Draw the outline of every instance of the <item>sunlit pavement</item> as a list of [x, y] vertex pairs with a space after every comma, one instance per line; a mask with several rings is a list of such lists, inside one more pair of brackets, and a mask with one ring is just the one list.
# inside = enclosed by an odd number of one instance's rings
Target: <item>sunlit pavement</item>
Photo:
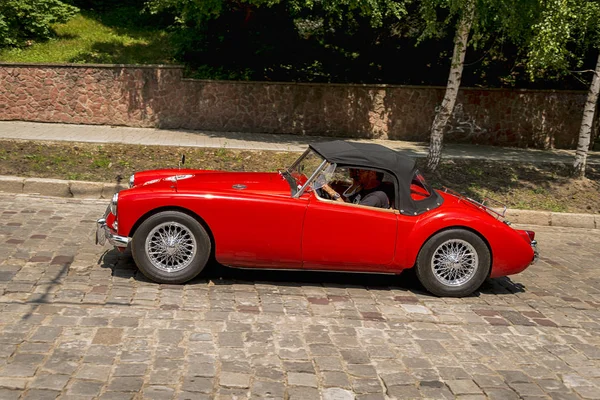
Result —
[[542, 259], [522, 274], [488, 281], [476, 296], [462, 299], [441, 299], [426, 295], [411, 276], [394, 277], [357, 274], [245, 271], [211, 267], [208, 274], [185, 286], [159, 285], [142, 278], [130, 257], [93, 244], [94, 224], [106, 208], [106, 201], [89, 201], [0, 194], [0, 398], [123, 399], [285, 398], [298, 399], [470, 398], [513, 399], [521, 398], [600, 399], [600, 231], [535, 226]]
[[[237, 132], [219, 132], [127, 127], [117, 126], [62, 124], [16, 121], [0, 121], [0, 138], [6, 139], [78, 142], [131, 144], [194, 147], [229, 149], [287, 151], [298, 152], [306, 150], [308, 143], [335, 140], [336, 138], [323, 136]], [[576, 150], [549, 149], [545, 150], [465, 144], [445, 143], [443, 154], [444, 159], [473, 159], [519, 161], [531, 163], [553, 162], [572, 163]], [[425, 157], [428, 152], [428, 143], [393, 140], [371, 139], [351, 139], [380, 144], [413, 157]], [[600, 151], [588, 151], [587, 164], [600, 164]]]

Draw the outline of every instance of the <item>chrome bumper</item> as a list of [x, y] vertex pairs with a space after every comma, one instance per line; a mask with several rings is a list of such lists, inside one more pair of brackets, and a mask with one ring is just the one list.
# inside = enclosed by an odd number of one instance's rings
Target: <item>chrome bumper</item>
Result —
[[534, 240], [531, 242], [531, 246], [534, 252], [534, 257], [531, 263], [531, 264], [535, 264], [538, 261], [539, 257], [539, 253], [537, 249], [537, 242], [538, 241]]
[[111, 245], [118, 247], [126, 247], [131, 240], [132, 239], [128, 237], [120, 236], [115, 233], [107, 226], [105, 217], [97, 220], [96, 243], [102, 246], [108, 241]]

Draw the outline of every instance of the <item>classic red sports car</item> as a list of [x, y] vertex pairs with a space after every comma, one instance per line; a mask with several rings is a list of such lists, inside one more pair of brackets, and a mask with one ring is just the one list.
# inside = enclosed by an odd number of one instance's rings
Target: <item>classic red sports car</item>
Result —
[[[290, 167], [276, 172], [254, 173], [183, 169], [168, 169], [137, 172], [130, 179], [130, 188], [115, 194], [104, 216], [97, 223], [97, 242], [103, 246], [106, 241], [123, 251], [129, 244], [137, 267], [149, 278], [159, 283], [183, 283], [197, 276], [211, 258], [226, 266], [250, 268], [345, 271], [397, 274], [408, 268], [416, 268], [416, 275], [426, 289], [438, 296], [466, 296], [478, 289], [485, 279], [520, 273], [537, 259], [535, 232], [513, 229], [500, 212], [454, 192], [432, 190], [415, 166], [414, 160], [385, 147], [373, 144], [339, 141], [312, 144]], [[357, 171], [376, 171], [376, 191], [384, 192], [369, 196], [383, 200], [378, 206], [356, 200], [356, 191], [362, 189], [357, 180]]]

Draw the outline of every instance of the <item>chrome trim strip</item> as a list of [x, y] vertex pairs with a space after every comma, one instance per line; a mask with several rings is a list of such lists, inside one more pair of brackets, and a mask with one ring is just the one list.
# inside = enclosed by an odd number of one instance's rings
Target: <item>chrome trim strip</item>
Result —
[[104, 245], [107, 240], [109, 244], [118, 247], [126, 247], [132, 239], [128, 237], [120, 236], [115, 233], [108, 227], [104, 218], [100, 218], [102, 219], [97, 220], [97, 225], [96, 244]]

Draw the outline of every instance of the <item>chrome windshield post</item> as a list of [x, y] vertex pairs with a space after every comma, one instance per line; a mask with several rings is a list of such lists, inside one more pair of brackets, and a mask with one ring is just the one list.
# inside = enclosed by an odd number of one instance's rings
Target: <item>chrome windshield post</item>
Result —
[[323, 160], [323, 161], [314, 172], [308, 179], [302, 187], [293, 197], [294, 198], [298, 198], [302, 196], [306, 189], [318, 175], [323, 169], [327, 163], [327, 160]]

